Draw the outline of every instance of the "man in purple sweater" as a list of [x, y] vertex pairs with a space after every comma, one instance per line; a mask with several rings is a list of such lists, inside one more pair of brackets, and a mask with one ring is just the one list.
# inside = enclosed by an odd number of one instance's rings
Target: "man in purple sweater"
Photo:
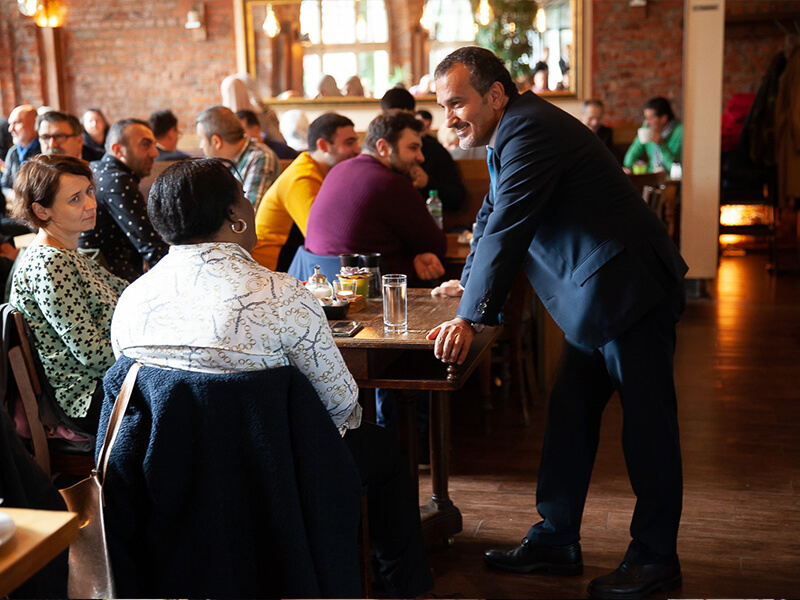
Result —
[[421, 135], [422, 124], [409, 113], [382, 113], [369, 124], [361, 155], [335, 165], [324, 180], [309, 215], [305, 244], [306, 249], [312, 253], [327, 256], [356, 253], [361, 254], [379, 252], [382, 257], [384, 273], [401, 273], [408, 275], [411, 285], [441, 277], [445, 273], [441, 261], [447, 249], [447, 240], [428, 212], [424, 200], [415, 187], [410, 175], [412, 168], [423, 162]]

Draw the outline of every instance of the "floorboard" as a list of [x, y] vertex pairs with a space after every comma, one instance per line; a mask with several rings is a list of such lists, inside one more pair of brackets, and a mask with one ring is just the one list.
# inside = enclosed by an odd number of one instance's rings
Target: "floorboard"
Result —
[[[679, 327], [675, 367], [684, 464], [685, 498], [678, 544], [684, 578], [683, 587], [669, 594], [674, 598], [800, 598], [800, 284], [800, 277], [789, 275], [772, 276], [765, 269], [765, 254], [721, 258], [718, 279], [710, 284], [710, 298], [690, 300]], [[531, 426], [522, 427], [516, 403], [496, 401], [490, 435], [481, 434], [479, 401], [470, 388], [452, 399], [451, 497], [463, 513], [464, 527], [449, 549], [431, 552], [430, 561], [436, 576], [435, 592], [440, 595], [458, 593], [468, 598], [585, 598], [588, 581], [616, 568], [629, 542], [628, 527], [634, 503], [620, 448], [621, 412], [618, 401], [613, 398], [605, 412], [600, 447], [586, 506], [581, 538], [586, 570], [582, 576], [514, 575], [491, 571], [483, 564], [482, 551], [494, 545], [516, 545], [535, 519], [535, 488], [547, 403], [541, 398], [531, 410]], [[421, 478], [421, 497], [430, 493], [430, 479]]]

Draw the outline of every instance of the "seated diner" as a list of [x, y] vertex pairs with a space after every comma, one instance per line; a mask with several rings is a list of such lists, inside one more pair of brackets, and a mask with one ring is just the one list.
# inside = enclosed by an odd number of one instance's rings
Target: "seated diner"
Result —
[[370, 539], [376, 551], [383, 582], [391, 598], [413, 598], [433, 587], [422, 537], [416, 491], [400, 443], [378, 426], [362, 421], [357, 386], [339, 351], [319, 302], [299, 281], [283, 273], [273, 272], [254, 261], [249, 253], [256, 242], [254, 212], [225, 159], [185, 160], [170, 166], [153, 181], [147, 212], [157, 232], [171, 245], [168, 255], [126, 290], [117, 306], [111, 329], [114, 352], [153, 367], [214, 374], [260, 371], [292, 365], [307, 377], [343, 438], [357, 466], [368, 495]]
[[24, 164], [15, 183], [13, 216], [38, 229], [34, 240], [21, 257], [12, 282], [10, 303], [22, 313], [33, 331], [44, 371], [62, 409], [86, 432], [95, 434], [103, 396], [102, 379], [106, 371], [114, 362], [110, 339], [111, 318], [117, 301], [127, 282], [113, 275], [77, 248], [80, 233], [94, 228], [96, 216], [93, 176], [88, 164], [80, 159], [63, 155], [38, 155]]

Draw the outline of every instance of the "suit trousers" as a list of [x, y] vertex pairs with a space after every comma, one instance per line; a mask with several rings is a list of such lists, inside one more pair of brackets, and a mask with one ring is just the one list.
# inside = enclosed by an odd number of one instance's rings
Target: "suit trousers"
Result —
[[582, 516], [598, 445], [602, 413], [614, 391], [618, 391], [623, 411], [623, 450], [630, 482], [637, 499], [630, 528], [632, 540], [624, 559], [633, 564], [663, 563], [674, 559], [682, 504], [682, 470], [673, 364], [676, 337], [675, 326], [685, 306], [683, 283], [676, 281], [662, 301], [634, 325], [612, 341], [597, 349], [587, 348], [566, 340], [556, 381], [551, 395], [537, 488], [537, 511], [544, 520], [532, 526], [526, 537], [539, 544], [564, 545], [579, 541]]
[[402, 446], [390, 431], [363, 420], [359, 428], [347, 431], [343, 439], [353, 457], [368, 495], [369, 531], [371, 544], [375, 549], [380, 568], [381, 577], [391, 598], [413, 598], [432, 588], [433, 582], [429, 566], [421, 528], [418, 496]]

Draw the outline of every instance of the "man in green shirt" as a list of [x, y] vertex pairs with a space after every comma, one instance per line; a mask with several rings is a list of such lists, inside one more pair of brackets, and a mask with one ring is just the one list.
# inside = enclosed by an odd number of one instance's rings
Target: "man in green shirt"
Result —
[[683, 128], [681, 123], [676, 119], [668, 100], [662, 97], [656, 97], [649, 100], [644, 107], [644, 124], [642, 129], [651, 131], [649, 135], [643, 134], [645, 140], [649, 137], [649, 141], [643, 141], [640, 136], [635, 139], [627, 151], [623, 161], [623, 170], [630, 175], [634, 163], [646, 152], [648, 157], [648, 172], [654, 172], [663, 170], [669, 172], [674, 161], [680, 163], [682, 159], [682, 148]]

